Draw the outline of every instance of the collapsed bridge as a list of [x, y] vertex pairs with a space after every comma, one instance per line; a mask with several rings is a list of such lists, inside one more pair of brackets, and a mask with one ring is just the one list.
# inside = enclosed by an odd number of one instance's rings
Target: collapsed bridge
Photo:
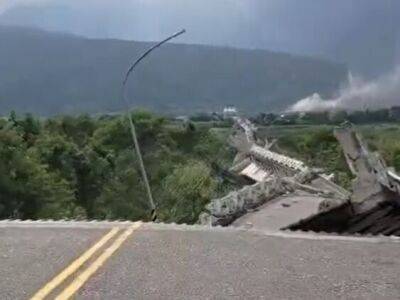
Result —
[[[252, 183], [219, 199], [211, 201], [202, 217], [203, 225], [183, 225], [116, 221], [36, 220], [0, 220], [0, 299], [7, 299], [104, 299], [139, 299], [245, 298], [302, 299], [319, 298], [323, 299], [350, 298], [396, 299], [400, 297], [398, 282], [400, 260], [397, 254], [400, 239], [396, 237], [356, 237], [337, 234], [372, 233], [399, 235], [399, 208], [392, 199], [398, 199], [390, 169], [383, 167], [387, 175], [377, 178], [368, 152], [361, 150], [360, 144], [355, 143], [355, 156], [350, 156], [357, 178], [351, 193], [332, 182], [331, 177], [298, 161], [273, 151], [268, 141], [248, 140], [241, 144], [232, 171], [252, 181]], [[363, 187], [365, 178], [379, 184], [369, 192], [357, 193], [357, 186]], [[298, 230], [330, 231], [336, 234], [306, 233]], [[210, 224], [231, 226], [205, 227]], [[250, 167], [256, 169], [252, 172], [244, 171]], [[236, 141], [243, 141], [239, 132]]]
[[230, 171], [253, 181], [253, 185], [248, 185], [221, 198], [212, 200], [200, 218], [200, 224], [260, 227], [260, 229], [283, 229], [320, 231], [342, 233], [362, 233], [400, 235], [399, 205], [400, 201], [400, 179], [393, 168], [388, 168], [378, 153], [372, 153], [355, 130], [349, 123], [335, 129], [334, 133], [343, 150], [348, 165], [355, 178], [351, 192], [334, 183], [332, 179], [335, 174], [324, 174], [322, 170], [309, 167], [303, 162], [276, 152], [271, 149], [274, 143], [257, 138], [257, 128], [247, 120], [237, 117], [230, 143], [238, 150]]

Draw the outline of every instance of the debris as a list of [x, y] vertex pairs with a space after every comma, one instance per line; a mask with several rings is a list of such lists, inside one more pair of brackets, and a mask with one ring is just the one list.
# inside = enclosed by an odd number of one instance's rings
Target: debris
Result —
[[[360, 137], [351, 125], [347, 124], [335, 130], [334, 134], [343, 148], [345, 157], [351, 171], [356, 177], [353, 184], [353, 191], [349, 192], [332, 181], [334, 174], [324, 174], [321, 169], [310, 168], [302, 162], [275, 152], [268, 147], [262, 146], [256, 134], [257, 127], [251, 125], [250, 121], [236, 117], [235, 131], [232, 135], [230, 141], [232, 146], [236, 148], [238, 152], [231, 171], [256, 183], [244, 187], [240, 190], [232, 192], [222, 198], [212, 200], [207, 207], [207, 212], [203, 213], [199, 223], [225, 226], [230, 224], [238, 218], [257, 207], [282, 195], [286, 197], [302, 193], [315, 196], [318, 206], [318, 212], [310, 211], [310, 215], [295, 224], [289, 224], [283, 228], [331, 232], [400, 234], [400, 176], [396, 174], [392, 168], [388, 168], [378, 153], [371, 153]], [[293, 206], [285, 200], [279, 206], [287, 208]], [[272, 205], [267, 205], [262, 209], [270, 209], [273, 216]], [[306, 216], [307, 210], [302, 215]]]

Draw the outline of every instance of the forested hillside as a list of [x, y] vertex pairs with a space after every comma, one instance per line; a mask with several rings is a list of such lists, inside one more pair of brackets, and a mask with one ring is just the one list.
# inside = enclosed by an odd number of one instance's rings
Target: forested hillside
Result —
[[[67, 116], [41, 121], [30, 115], [19, 117], [12, 113], [7, 119], [0, 119], [0, 219], [9, 218], [36, 219], [41, 218], [126, 219], [130, 220], [149, 219], [150, 211], [137, 163], [137, 159], [132, 156], [132, 142], [125, 117], [120, 116], [116, 117], [91, 118], [87, 116], [72, 117]], [[210, 199], [226, 193], [232, 186], [218, 175], [218, 167], [231, 164], [232, 154], [225, 143], [210, 127], [169, 123], [163, 118], [144, 112], [134, 112], [133, 117], [137, 125], [139, 138], [159, 214], [160, 220], [190, 223], [196, 221], [199, 213]]]
[[[150, 211], [144, 187], [138, 167], [137, 159], [132, 150], [132, 142], [126, 117], [122, 116], [91, 117], [84, 115], [75, 117], [63, 116], [46, 119], [39, 119], [29, 114], [19, 116], [12, 112], [8, 117], [0, 119], [0, 219], [9, 218], [36, 219], [42, 218], [109, 219], [148, 220]], [[223, 176], [222, 170], [231, 167], [235, 153], [228, 145], [227, 139], [231, 126], [212, 122], [179, 123], [142, 111], [135, 111], [132, 115], [135, 122], [160, 220], [167, 222], [193, 223], [209, 201], [241, 186]], [[278, 139], [274, 150], [302, 160], [309, 165], [322, 168], [328, 173], [334, 173], [337, 183], [350, 189], [352, 176], [347, 167], [339, 144], [333, 135], [333, 125], [321, 125], [313, 126], [271, 125], [260, 130], [261, 136]], [[358, 128], [372, 150], [378, 150], [389, 165], [400, 171], [400, 146], [398, 139], [400, 128], [398, 124], [363, 125]]]
[[[197, 111], [207, 111], [220, 110], [225, 104], [232, 104], [247, 112], [268, 111], [276, 111], [317, 91], [323, 96], [327, 96], [336, 91], [341, 82], [345, 80], [347, 73], [345, 66], [317, 59], [261, 50], [249, 50], [195, 45], [167, 44], [160, 50], [154, 53], [151, 58], [138, 68], [130, 86], [129, 94], [135, 107], [143, 107], [160, 112], [179, 114]], [[6, 114], [12, 110], [48, 115], [60, 113], [92, 113], [120, 111], [124, 106], [120, 96], [121, 80], [128, 67], [129, 63], [151, 44], [147, 43], [112, 40], [96, 40], [58, 33], [51, 33], [32, 29], [0, 26], [0, 114]]]

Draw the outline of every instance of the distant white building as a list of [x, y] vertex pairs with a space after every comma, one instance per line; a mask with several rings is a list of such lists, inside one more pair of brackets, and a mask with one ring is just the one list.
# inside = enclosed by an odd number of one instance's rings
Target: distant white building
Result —
[[181, 122], [188, 122], [190, 118], [188, 116], [182, 115], [183, 116], [178, 116], [174, 119]]
[[237, 108], [231, 105], [227, 106], [223, 109], [223, 118], [226, 119], [227, 119], [239, 116], [238, 115], [238, 111]]

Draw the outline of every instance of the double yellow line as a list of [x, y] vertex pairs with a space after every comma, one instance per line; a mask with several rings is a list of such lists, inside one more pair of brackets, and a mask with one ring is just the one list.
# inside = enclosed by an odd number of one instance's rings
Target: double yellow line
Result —
[[[141, 226], [142, 222], [138, 222], [128, 228], [113, 241], [111, 245], [107, 248], [83, 271], [62, 291], [54, 299], [61, 300], [70, 299], [87, 281], [113, 254], [135, 230]], [[119, 228], [115, 227], [105, 235], [90, 248], [68, 266], [60, 273], [38, 291], [30, 300], [42, 300], [51, 293], [69, 277], [80, 269], [84, 263], [94, 256], [97, 251], [122, 230]]]

